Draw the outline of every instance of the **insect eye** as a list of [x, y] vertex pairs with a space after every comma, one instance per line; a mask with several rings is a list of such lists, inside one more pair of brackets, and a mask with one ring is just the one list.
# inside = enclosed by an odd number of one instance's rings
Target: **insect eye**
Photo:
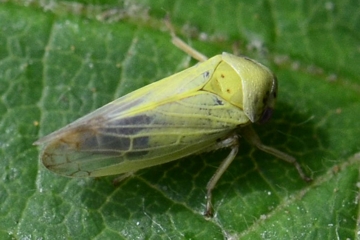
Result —
[[273, 112], [273, 108], [269, 107], [267, 107], [263, 112], [261, 118], [260, 117], [259, 122], [260, 124], [265, 123], [271, 118]]

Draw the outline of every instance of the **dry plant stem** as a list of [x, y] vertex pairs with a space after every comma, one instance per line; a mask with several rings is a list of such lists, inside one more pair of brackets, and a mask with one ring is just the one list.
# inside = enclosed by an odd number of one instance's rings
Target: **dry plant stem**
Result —
[[165, 18], [165, 23], [170, 32], [172, 39], [172, 43], [177, 47], [186, 53], [190, 56], [197, 60], [201, 62], [205, 61], [209, 58], [204, 55], [190, 46], [181, 39], [180, 38], [176, 36], [174, 29], [171, 23], [170, 22], [169, 18]]
[[206, 61], [208, 58], [204, 55], [188, 45], [182, 40], [181, 39], [174, 35], [172, 35], [172, 43], [180, 49], [182, 50], [189, 55], [195, 59], [201, 62]]

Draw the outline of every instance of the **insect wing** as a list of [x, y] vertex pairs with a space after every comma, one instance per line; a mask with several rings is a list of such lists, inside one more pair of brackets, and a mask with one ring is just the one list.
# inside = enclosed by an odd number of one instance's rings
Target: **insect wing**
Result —
[[195, 153], [203, 151], [215, 143], [217, 139], [224, 137], [242, 121], [246, 122], [247, 118], [240, 109], [231, 105], [213, 93], [199, 91], [208, 80], [217, 63], [222, 59], [219, 55], [207, 61], [163, 80], [147, 86], [112, 102], [67, 126], [39, 140], [36, 144], [46, 143], [42, 156], [43, 164], [51, 170], [59, 174], [76, 177], [89, 176], [100, 176], [116, 174], [132, 171], [174, 160]]
[[34, 143], [35, 145], [48, 144], [59, 139], [62, 136], [75, 129], [79, 128], [80, 126], [96, 124], [97, 121], [100, 122], [113, 117], [128, 113], [141, 111], [146, 106], [154, 108], [158, 103], [170, 99], [183, 93], [197, 91], [202, 88], [212, 74], [215, 68], [222, 59], [222, 55], [218, 55], [202, 63], [200, 63], [188, 69], [148, 85], [115, 100], [92, 112], [80, 118], [66, 126], [38, 140]]

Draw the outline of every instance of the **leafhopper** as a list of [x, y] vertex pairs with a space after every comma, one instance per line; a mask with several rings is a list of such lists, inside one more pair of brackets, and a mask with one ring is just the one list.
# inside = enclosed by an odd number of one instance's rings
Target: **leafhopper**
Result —
[[254, 122], [263, 122], [269, 119], [274, 108], [277, 91], [277, 80], [273, 73], [266, 67], [256, 61], [243, 56], [236, 56], [225, 52], [209, 59], [189, 46], [173, 34], [173, 43], [201, 62], [197, 65], [139, 89], [120, 98], [108, 104], [56, 131], [38, 140], [34, 144], [43, 146], [41, 157], [44, 166], [52, 172], [69, 177], [96, 177], [121, 174], [127, 174], [145, 168], [183, 158], [187, 156], [216, 150], [222, 148], [231, 148], [230, 153], [223, 161], [207, 184], [207, 199], [205, 215], [212, 216], [213, 212], [211, 203], [212, 191], [220, 178], [238, 153], [239, 143], [238, 136], [241, 136], [258, 148], [294, 165], [302, 178], [306, 180], [310, 180], [304, 173], [298, 162], [291, 156], [276, 149], [263, 145], [251, 126]]

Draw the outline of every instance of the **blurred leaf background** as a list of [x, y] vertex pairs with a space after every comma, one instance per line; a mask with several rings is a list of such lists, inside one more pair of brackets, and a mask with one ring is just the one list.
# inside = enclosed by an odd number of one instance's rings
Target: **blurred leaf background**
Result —
[[[114, 1], [110, 0], [76, 1], [10, 1], [0, 2], [0, 173], [0, 239], [339, 239], [357, 239], [359, 234], [360, 84], [360, 2], [355, 0], [343, 1], [261, 1], [204, 1], [200, 0], [164, 1]], [[227, 149], [199, 155], [140, 171], [116, 188], [111, 184], [113, 177], [94, 179], [70, 179], [56, 175], [46, 170], [39, 160], [39, 149], [31, 144], [38, 138], [55, 130], [122, 95], [193, 65], [195, 61], [171, 44], [170, 37], [163, 20], [167, 12], [179, 36], [209, 57], [224, 51], [247, 55], [270, 67], [277, 75], [279, 82], [279, 96], [275, 114], [268, 124], [255, 126], [263, 142], [295, 156], [314, 181], [309, 184], [302, 181], [293, 167], [242, 142], [240, 153], [213, 191], [215, 215], [213, 219], [205, 219], [202, 215], [204, 209], [206, 184], [227, 153]]]

